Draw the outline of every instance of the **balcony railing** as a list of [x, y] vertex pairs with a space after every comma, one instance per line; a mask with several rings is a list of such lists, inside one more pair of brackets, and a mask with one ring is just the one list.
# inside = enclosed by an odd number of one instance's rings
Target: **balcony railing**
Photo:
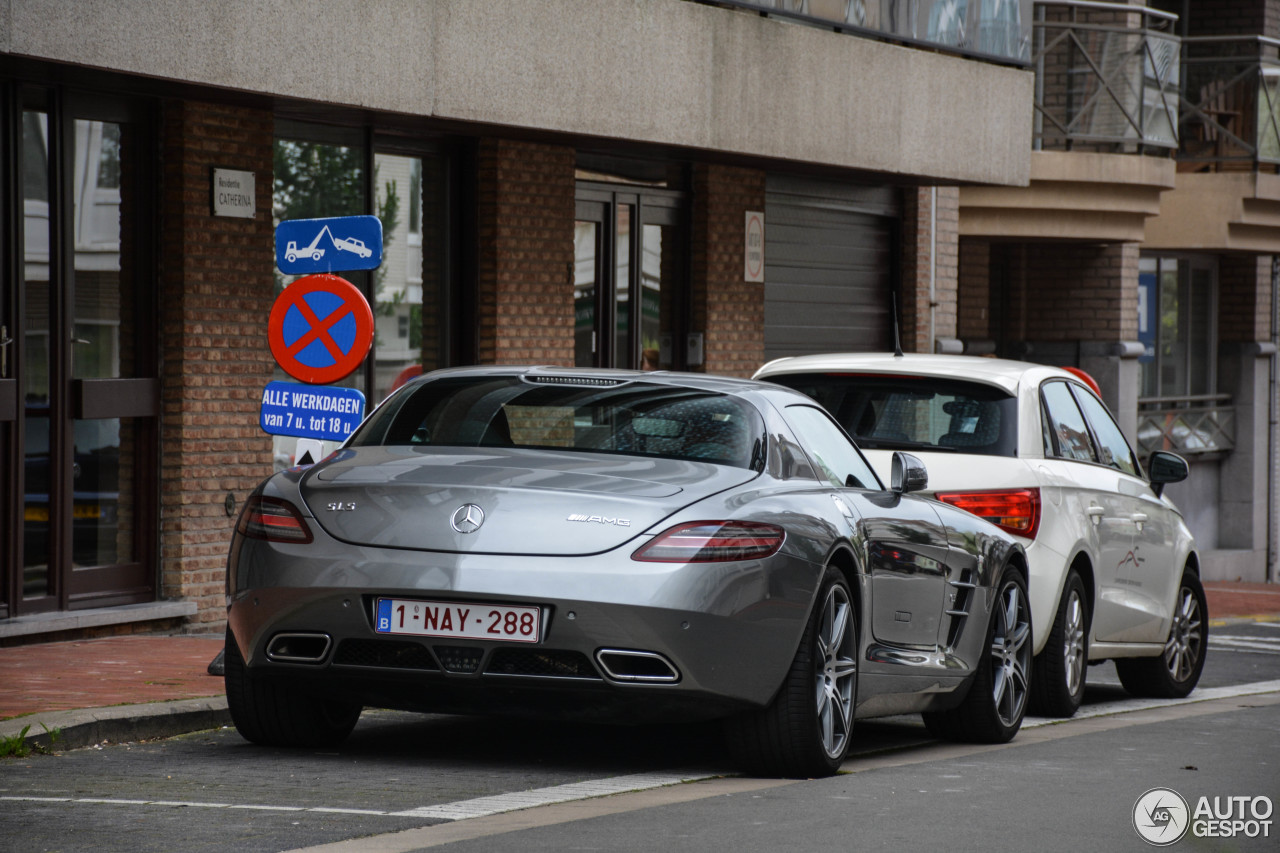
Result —
[[1196, 455], [1228, 451], [1234, 448], [1235, 414], [1228, 395], [1197, 395], [1193, 396], [1145, 398], [1139, 401], [1137, 436], [1140, 453], [1144, 456], [1155, 450], [1168, 450], [1185, 455]]
[[1180, 113], [1180, 132], [1179, 169], [1187, 171], [1265, 170], [1274, 171], [1280, 164], [1280, 40], [1258, 36], [1248, 37], [1198, 37], [1184, 39], [1182, 60], [1184, 85]]
[[696, 0], [714, 5], [736, 7], [785, 20], [893, 42], [920, 46], [1018, 65], [1025, 65], [1029, 59], [1030, 27], [1033, 0], [872, 0]]
[[1079, 0], [1035, 3], [1032, 62], [1036, 72], [1035, 132], [1034, 147], [1038, 150], [1066, 150], [1171, 154], [1177, 147], [1180, 39], [1174, 33], [1177, 16], [1140, 6]]

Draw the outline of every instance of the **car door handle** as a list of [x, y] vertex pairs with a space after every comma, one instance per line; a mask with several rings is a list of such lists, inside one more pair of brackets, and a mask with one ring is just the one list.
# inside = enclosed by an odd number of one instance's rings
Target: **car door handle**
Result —
[[1097, 505], [1091, 505], [1085, 511], [1095, 525], [1099, 524], [1105, 513], [1105, 508]]
[[1139, 512], [1131, 515], [1130, 517], [1137, 527], [1140, 532], [1144, 525], [1149, 519], [1147, 514]]

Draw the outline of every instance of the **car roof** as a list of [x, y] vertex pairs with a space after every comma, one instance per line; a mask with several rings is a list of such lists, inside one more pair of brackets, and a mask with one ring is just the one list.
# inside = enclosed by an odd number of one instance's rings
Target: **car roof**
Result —
[[1050, 377], [1073, 379], [1072, 374], [1059, 368], [1027, 362], [974, 356], [912, 353], [897, 355], [890, 353], [850, 352], [806, 355], [780, 358], [769, 362], [757, 371], [754, 378], [767, 380], [773, 376], [802, 373], [867, 372], [889, 375], [908, 375], [974, 381], [1000, 388], [1013, 395], [1024, 382], [1033, 386]]
[[[779, 386], [756, 380], [701, 373], [669, 371], [646, 371], [608, 368], [577, 368], [549, 365], [479, 365], [439, 369], [413, 378], [409, 384], [419, 384], [426, 381], [454, 376], [490, 375], [495, 376], [521, 376], [553, 384], [575, 384], [575, 380], [585, 384], [591, 381], [610, 382], [641, 382], [690, 388], [726, 394], [738, 394], [754, 391], [776, 392]], [[803, 396], [786, 388], [789, 393]]]

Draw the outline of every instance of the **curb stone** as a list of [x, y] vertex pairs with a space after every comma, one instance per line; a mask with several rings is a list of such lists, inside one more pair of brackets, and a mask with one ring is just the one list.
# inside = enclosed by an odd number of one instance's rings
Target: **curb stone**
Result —
[[[174, 736], [232, 725], [225, 695], [205, 698], [32, 714], [0, 721], [0, 737], [14, 737], [28, 725], [32, 728], [25, 739], [27, 746], [53, 752], [81, 748], [104, 742], [128, 742]], [[59, 730], [56, 742], [45, 732]]]

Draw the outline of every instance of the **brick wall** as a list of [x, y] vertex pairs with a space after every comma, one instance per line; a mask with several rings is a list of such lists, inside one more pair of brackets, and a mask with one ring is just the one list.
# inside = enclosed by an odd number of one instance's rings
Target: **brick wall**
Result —
[[572, 148], [496, 139], [481, 140], [477, 154], [479, 268], [478, 273], [479, 356], [481, 363], [554, 364], [572, 366], [574, 362], [573, 242], [575, 183], [575, 154]]
[[1024, 290], [1026, 299], [1025, 338], [1029, 340], [1057, 341], [1132, 341], [1137, 339], [1137, 274], [1139, 251], [1138, 244], [1081, 245], [1075, 244], [1040, 244], [1026, 249]]
[[694, 168], [692, 300], [691, 332], [704, 332], [705, 372], [748, 378], [764, 361], [764, 284], [745, 282], [745, 211], [765, 209], [765, 172], [719, 165], [699, 164]]
[[[934, 339], [957, 337], [959, 265], [959, 236], [958, 227], [959, 189], [954, 187], [938, 187], [935, 192], [927, 187], [904, 193], [902, 256], [902, 282], [899, 307], [901, 343], [905, 352], [928, 352], [932, 350], [930, 338], [931, 327]], [[933, 293], [930, 301], [931, 279]]]
[[1219, 338], [1221, 343], [1244, 343], [1269, 340], [1270, 336], [1271, 298], [1270, 294], [1271, 256], [1237, 255], [1223, 255], [1219, 260]]
[[[271, 439], [257, 425], [261, 390], [272, 379], [273, 362], [266, 340], [267, 320], [273, 300], [273, 229], [271, 211], [273, 120], [269, 111], [187, 102], [167, 102], [164, 107], [163, 130], [160, 301], [162, 370], [161, 483], [161, 584], [163, 597], [192, 600], [201, 608], [188, 627], [195, 631], [220, 629], [224, 619], [224, 575], [227, 550], [235, 520], [223, 507], [227, 493], [233, 494], [238, 509], [250, 490], [272, 471]], [[256, 216], [253, 220], [213, 217], [210, 210], [211, 169], [215, 166], [255, 172]]]
[[991, 249], [989, 241], [969, 238], [959, 241], [959, 263], [957, 303], [957, 337], [967, 342], [994, 338], [991, 326], [990, 297], [991, 291]]

